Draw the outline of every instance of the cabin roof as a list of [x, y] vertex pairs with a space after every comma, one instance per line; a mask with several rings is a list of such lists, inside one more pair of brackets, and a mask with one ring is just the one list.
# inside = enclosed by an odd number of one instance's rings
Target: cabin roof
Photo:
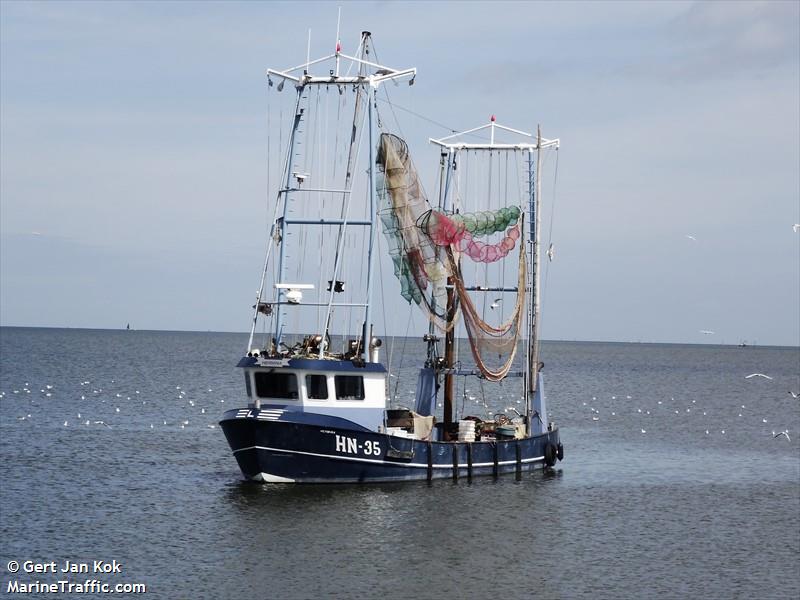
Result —
[[238, 363], [236, 367], [251, 367], [284, 368], [301, 370], [318, 371], [355, 372], [386, 373], [386, 368], [380, 363], [367, 362], [357, 366], [351, 360], [328, 360], [297, 358], [283, 359], [268, 359], [244, 356]]

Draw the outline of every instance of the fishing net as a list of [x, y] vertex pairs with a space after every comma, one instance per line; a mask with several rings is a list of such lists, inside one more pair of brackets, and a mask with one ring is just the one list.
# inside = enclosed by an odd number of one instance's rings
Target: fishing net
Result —
[[[421, 216], [417, 224], [430, 238], [432, 242], [438, 246], [453, 246], [476, 262], [489, 263], [505, 258], [515, 245], [520, 236], [520, 230], [517, 224], [520, 217], [519, 207], [514, 206], [493, 211], [448, 215], [432, 209]], [[510, 225], [502, 242], [492, 244], [476, 241], [475, 237], [487, 235], [501, 231]]]
[[445, 331], [453, 327], [454, 323], [447, 321], [447, 279], [452, 273], [443, 261], [444, 253], [438, 249], [427, 234], [416, 225], [418, 219], [431, 210], [427, 199], [420, 185], [416, 169], [411, 161], [406, 143], [397, 136], [383, 133], [380, 137], [377, 161], [383, 172], [383, 182], [378, 182], [379, 194], [382, 198], [383, 207], [380, 211], [380, 216], [389, 246], [389, 251], [393, 261], [395, 274], [401, 282], [401, 293], [408, 302], [413, 301], [425, 311], [436, 326]]
[[[520, 244], [518, 264], [516, 302], [507, 320], [499, 325], [492, 325], [483, 319], [465, 284], [460, 264], [464, 255], [476, 263], [493, 263], [506, 258], [521, 237], [523, 220], [519, 206], [508, 206], [497, 210], [449, 215], [432, 209], [421, 186], [405, 142], [397, 136], [384, 133], [380, 137], [377, 161], [382, 171], [382, 178], [377, 183], [381, 206], [379, 213], [396, 276], [401, 283], [401, 295], [408, 301], [418, 304], [441, 331], [448, 331], [456, 325], [458, 314], [462, 314], [472, 354], [478, 368], [486, 379], [498, 382], [508, 374], [516, 353], [524, 312], [526, 269], [524, 246]], [[447, 293], [448, 277], [454, 289], [452, 311], [448, 320]], [[499, 242], [478, 240], [501, 232], [506, 233]]]

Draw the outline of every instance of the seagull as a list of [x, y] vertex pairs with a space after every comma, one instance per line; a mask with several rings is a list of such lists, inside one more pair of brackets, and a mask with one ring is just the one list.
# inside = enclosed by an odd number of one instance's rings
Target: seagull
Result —
[[790, 436], [789, 438], [788, 428], [787, 430], [780, 432], [776, 433], [775, 431], [771, 432], [773, 433], [773, 438], [777, 438], [781, 436], [785, 436], [787, 440], [787, 441], [791, 441]]
[[792, 225], [792, 228], [795, 233], [800, 232], [800, 223]]
[[800, 398], [800, 393], [796, 393], [790, 390], [790, 391], [787, 392], [795, 399], [796, 399]]
[[768, 379], [768, 380], [772, 380], [773, 378], [767, 375], [760, 373], [754, 373], [744, 377], [748, 379], [755, 377], [760, 377]]
[[641, 429], [641, 433], [644, 434], [646, 433], [646, 430], [645, 429]]
[[497, 298], [493, 300], [493, 301], [490, 305], [490, 309], [494, 310], [496, 308], [502, 303], [502, 298]]
[[554, 245], [551, 243], [546, 253], [548, 257], [550, 262], [552, 262], [554, 257]]
[[716, 332], [709, 330], [699, 330], [700, 332], [701, 333], [705, 335], [712, 335]]
[[687, 234], [685, 234], [685, 237], [695, 242], [697, 242], [696, 236], [695, 238], [694, 236]]

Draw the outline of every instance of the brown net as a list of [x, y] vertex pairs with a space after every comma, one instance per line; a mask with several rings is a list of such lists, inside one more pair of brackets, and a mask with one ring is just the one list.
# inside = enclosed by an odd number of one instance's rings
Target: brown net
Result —
[[[523, 234], [523, 219], [519, 207], [511, 206], [495, 211], [450, 215], [432, 209], [425, 195], [404, 141], [393, 134], [381, 134], [377, 161], [383, 172], [383, 182], [378, 186], [382, 201], [380, 215], [396, 274], [401, 284], [401, 293], [406, 300], [418, 304], [438, 329], [448, 331], [456, 325], [458, 314], [462, 314], [472, 354], [478, 368], [487, 380], [498, 381], [506, 377], [514, 360], [524, 316], [526, 268], [524, 244], [519, 243], [516, 302], [507, 320], [498, 326], [492, 325], [482, 318], [464, 282], [460, 261], [465, 256], [478, 263], [493, 263], [506, 258]], [[452, 320], [447, 318], [447, 278], [453, 283], [455, 303]], [[504, 237], [495, 244], [474, 239], [504, 232]]]

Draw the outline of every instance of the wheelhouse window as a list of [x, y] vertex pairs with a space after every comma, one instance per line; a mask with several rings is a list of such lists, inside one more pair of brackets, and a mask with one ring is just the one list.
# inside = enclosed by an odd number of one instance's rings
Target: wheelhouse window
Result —
[[335, 382], [336, 397], [340, 400], [362, 400], [365, 398], [364, 393], [363, 376], [339, 375], [334, 376]]
[[328, 399], [327, 377], [325, 375], [317, 374], [308, 374], [306, 377], [306, 384], [307, 394], [309, 399], [326, 400]]
[[244, 375], [246, 388], [246, 393], [248, 397], [252, 397], [251, 381], [249, 372], [245, 371]]
[[275, 398], [296, 400], [299, 397], [298, 390], [297, 378], [295, 373], [278, 372], [255, 372], [255, 378], [256, 392], [259, 398]]

